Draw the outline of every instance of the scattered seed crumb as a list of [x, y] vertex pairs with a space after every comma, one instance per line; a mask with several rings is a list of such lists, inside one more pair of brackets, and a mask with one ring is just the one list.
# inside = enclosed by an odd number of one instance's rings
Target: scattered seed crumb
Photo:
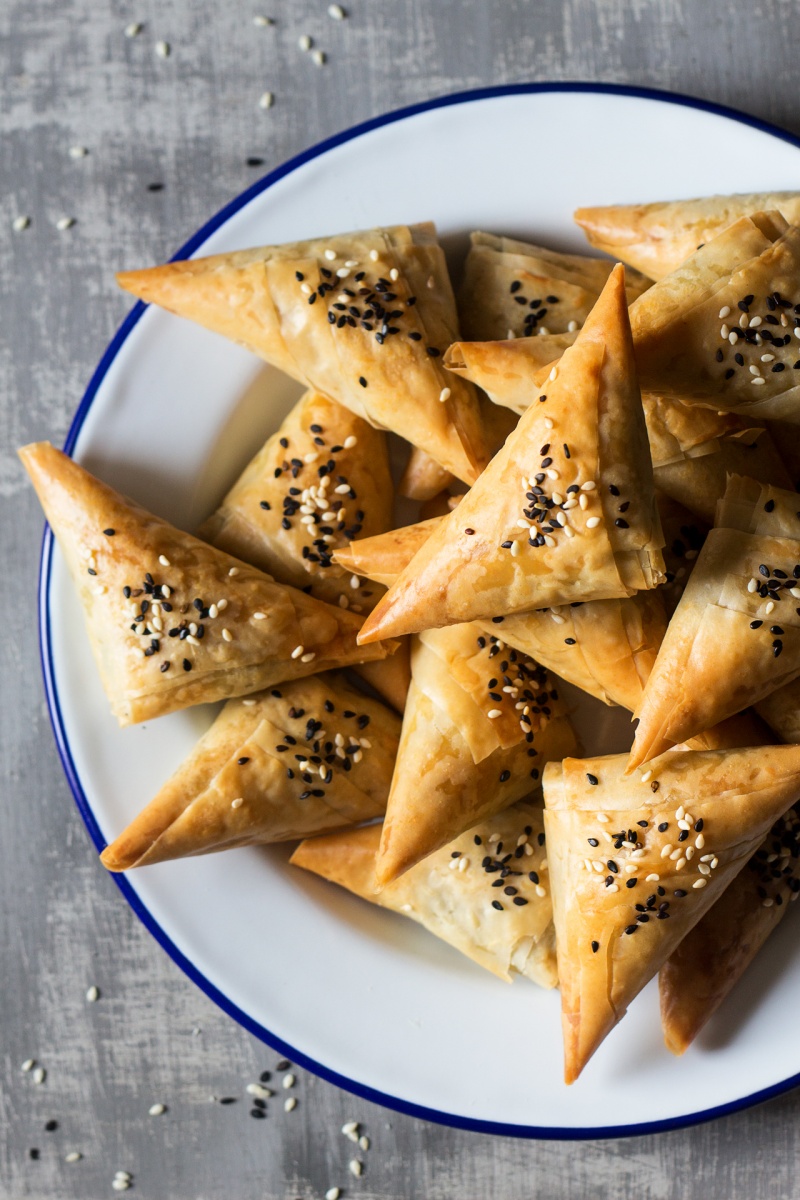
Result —
[[365, 1152], [369, 1150], [370, 1143], [369, 1138], [365, 1135], [361, 1135], [358, 1140], [358, 1143], [361, 1149]]
[[86, 993], [86, 998], [87, 1002], [94, 1003], [100, 998], [100, 992], [97, 986], [93, 985], [89, 987]]
[[45, 1082], [46, 1076], [46, 1072], [44, 1068], [40, 1066], [35, 1068], [33, 1071], [32, 1076], [34, 1083], [41, 1084]]
[[21, 232], [29, 227], [31, 223], [30, 216], [22, 215], [15, 218], [12, 222], [12, 229], [16, 232]]
[[75, 1151], [71, 1151], [65, 1155], [64, 1161], [69, 1164], [75, 1163], [81, 1160], [82, 1156], [81, 1152]]
[[286, 1071], [291, 1067], [291, 1063], [285, 1059], [281, 1059], [276, 1066], [276, 1070], [281, 1071]]
[[194, 1036], [198, 1036], [200, 1035], [202, 1031], [200, 1027], [197, 1026], [193, 1028], [191, 1032], [193, 1037]]
[[266, 110], [272, 107], [274, 103], [274, 94], [269, 91], [265, 91], [259, 98], [258, 104], [261, 109]]
[[274, 20], [268, 16], [262, 15], [257, 15], [253, 17], [253, 23], [256, 27], [265, 28], [274, 25]]
[[338, 4], [332, 4], [328, 6], [327, 12], [329, 17], [334, 20], [340, 21], [346, 18], [347, 14], [344, 8]]
[[165, 59], [169, 57], [171, 53], [171, 47], [169, 43], [163, 40], [157, 42], [155, 46], [155, 52], [158, 57]]
[[30, 1058], [23, 1062], [20, 1069], [24, 1072], [30, 1072], [36, 1064], [36, 1059]]
[[317, 49], [312, 51], [310, 56], [315, 65], [319, 67], [324, 66], [327, 60], [326, 55], [322, 50]]
[[71, 159], [78, 160], [88, 156], [89, 151], [86, 147], [78, 145], [69, 146], [68, 154]]
[[272, 1090], [259, 1083], [252, 1083], [247, 1085], [246, 1090], [247, 1094], [258, 1098], [265, 1099], [272, 1097], [274, 1094]]
[[124, 1170], [120, 1169], [115, 1172], [115, 1178], [123, 1180], [130, 1183], [132, 1179], [132, 1175], [128, 1172]]
[[341, 1189], [338, 1187], [332, 1187], [326, 1191], [325, 1196], [325, 1200], [340, 1200], [341, 1194]]
[[307, 33], [298, 37], [298, 46], [301, 51], [306, 52], [311, 50], [313, 44], [312, 39]]
[[287, 1098], [284, 1103], [284, 1111], [290, 1112], [296, 1107], [297, 1103], [296, 1098], [292, 1096]]
[[72, 227], [75, 223], [75, 218], [67, 216], [63, 216], [56, 221], [56, 229], [59, 231], [65, 231]]
[[354, 1142], [358, 1140], [359, 1123], [355, 1121], [348, 1121], [342, 1127], [341, 1132], [347, 1137]]
[[130, 1186], [130, 1182], [127, 1180], [120, 1177], [115, 1177], [112, 1181], [112, 1189], [116, 1191], [121, 1191], [128, 1190]]
[[287, 1089], [293, 1087], [296, 1081], [296, 1077], [291, 1073], [284, 1075], [282, 1082], [282, 1088]]
[[167, 1107], [162, 1103], [155, 1103], [149, 1108], [148, 1113], [151, 1116], [158, 1116], [163, 1114], [167, 1111]]
[[363, 1170], [363, 1165], [360, 1160], [354, 1159], [349, 1162], [349, 1169], [352, 1175], [356, 1177], [361, 1177]]
[[144, 27], [142, 23], [136, 22], [130, 22], [125, 28], [124, 33], [127, 38], [134, 38], [140, 34]]

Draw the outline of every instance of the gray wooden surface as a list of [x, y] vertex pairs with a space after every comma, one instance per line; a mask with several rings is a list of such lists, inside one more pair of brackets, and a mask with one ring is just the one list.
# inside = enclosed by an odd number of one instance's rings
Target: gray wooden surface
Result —
[[[799, 5], [793, 0], [484, 0], [473, 5], [452, 0], [345, 0], [347, 20], [332, 21], [322, 0], [4, 0], [0, 7], [2, 106], [0, 152], [0, 538], [9, 591], [0, 646], [0, 972], [0, 1199], [108, 1197], [116, 1170], [133, 1174], [133, 1194], [161, 1200], [321, 1197], [333, 1184], [365, 1198], [594, 1197], [727, 1200], [797, 1196], [795, 1163], [800, 1152], [800, 1095], [691, 1130], [631, 1140], [568, 1145], [471, 1135], [391, 1114], [298, 1071], [296, 1110], [284, 1114], [282, 1092], [265, 1121], [250, 1120], [243, 1085], [277, 1063], [277, 1056], [226, 1018], [181, 974], [141, 926], [98, 865], [61, 771], [46, 715], [38, 661], [35, 596], [41, 514], [14, 456], [15, 447], [36, 437], [61, 441], [90, 374], [129, 304], [112, 283], [114, 269], [167, 257], [200, 223], [265, 170], [335, 130], [394, 107], [464, 87], [518, 80], [591, 79], [663, 86], [738, 106], [800, 131], [797, 73]], [[360, 1181], [347, 1174], [353, 1147], [339, 1132], [345, 1120], [360, 1120], [371, 1141]], [[296, 47], [304, 32], [329, 56], [321, 69]], [[48, 1071], [42, 1085], [19, 1068], [31, 1056]], [[94, 983], [102, 991], [98, 1003], [86, 1003], [85, 990]], [[265, 89], [276, 95], [271, 111], [257, 107]], [[238, 1097], [229, 1107], [209, 1102], [210, 1095]], [[12, 220], [29, 215], [30, 228], [15, 233]], [[137, 38], [123, 34], [130, 21], [144, 25]], [[276, 19], [270, 28], [252, 24], [259, 13]], [[168, 59], [154, 52], [160, 39], [172, 46]], [[147, 1115], [156, 1101], [169, 1105], [163, 1116]], [[264, 158], [263, 169], [245, 166], [247, 155]], [[72, 146], [87, 147], [87, 157], [69, 157]], [[67, 231], [55, 227], [61, 217], [76, 218]], [[72, 1165], [63, 1160], [72, 1149], [84, 1156]]]

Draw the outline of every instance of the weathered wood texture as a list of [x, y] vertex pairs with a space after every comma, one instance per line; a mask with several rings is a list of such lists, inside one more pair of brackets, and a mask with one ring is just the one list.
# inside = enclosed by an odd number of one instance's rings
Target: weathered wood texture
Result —
[[[300, 1072], [294, 1113], [275, 1103], [267, 1121], [250, 1120], [242, 1088], [277, 1057], [216, 1010], [164, 955], [99, 868], [61, 772], [45, 710], [38, 662], [35, 599], [41, 513], [16, 461], [14, 447], [34, 438], [62, 439], [91, 372], [129, 304], [112, 283], [114, 269], [167, 257], [206, 218], [261, 173], [244, 165], [247, 155], [262, 157], [266, 169], [339, 128], [396, 106], [469, 86], [518, 80], [593, 79], [665, 86], [731, 104], [800, 130], [796, 82], [798, 6], [791, 0], [733, 0], [720, 4], [675, 0], [427, 0], [346, 0], [347, 20], [331, 21], [324, 0], [270, 0], [223, 4], [199, 0], [7, 0], [0, 6], [2, 102], [0, 218], [0, 538], [9, 591], [0, 646], [2, 803], [0, 850], [0, 1198], [92, 1199], [109, 1195], [115, 1170], [132, 1171], [136, 1195], [161, 1200], [319, 1197], [334, 1183], [363, 1198], [522, 1197], [556, 1200], [579, 1196], [671, 1200], [794, 1196], [800, 1137], [798, 1095], [692, 1130], [628, 1141], [568, 1145], [520, 1142], [467, 1134], [387, 1113]], [[352, 1145], [338, 1131], [345, 1119], [361, 1120], [371, 1140], [361, 1181], [346, 1173]], [[297, 49], [297, 35], [308, 32], [329, 57], [322, 70]], [[39, 1087], [18, 1068], [31, 1055], [49, 1072]], [[229, 1108], [209, 1103], [209, 1094], [238, 1096]], [[100, 1002], [87, 1005], [84, 992], [93, 983], [102, 990]], [[276, 18], [270, 29], [252, 25], [259, 11]], [[276, 95], [268, 113], [256, 103], [265, 89]], [[14, 233], [12, 218], [29, 214], [30, 228]], [[166, 60], [153, 51], [159, 38], [172, 44]], [[138, 38], [123, 36], [131, 21], [144, 23]], [[170, 1106], [162, 1117], [147, 1116], [157, 1100]], [[77, 221], [61, 233], [54, 223], [64, 215]], [[84, 1155], [74, 1166], [63, 1161], [72, 1148]], [[74, 160], [67, 151], [78, 144], [89, 156]], [[524, 152], [536, 154], [534, 129]]]

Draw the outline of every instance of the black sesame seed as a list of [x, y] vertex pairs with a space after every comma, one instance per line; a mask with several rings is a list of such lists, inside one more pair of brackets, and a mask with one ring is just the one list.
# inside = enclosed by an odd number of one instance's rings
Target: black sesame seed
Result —
[[637, 878], [631, 878], [626, 881], [626, 888], [633, 888], [638, 882]]
[[46, 1132], [52, 1132], [58, 1129], [58, 1123], [56, 1119], [51, 1119], [46, 1122], [44, 1128]]
[[630, 935], [636, 932], [638, 928], [638, 924], [631, 924], [624, 929], [624, 934]]
[[253, 1107], [249, 1112], [250, 1117], [258, 1119], [266, 1119], [266, 1112], [258, 1108]]
[[598, 847], [599, 843], [598, 839], [591, 837], [587, 839], [589, 845], [593, 847]]
[[697, 833], [702, 832], [704, 825], [704, 819], [700, 817], [695, 823], [694, 829]]
[[676, 889], [673, 893], [675, 897], [679, 898], [683, 898], [687, 895], [686, 891], [682, 889]]
[[492, 907], [498, 910], [503, 911], [503, 904], [498, 901], [493, 899], [492, 903]]
[[665, 832], [668, 828], [668, 822], [663, 822], [658, 825], [658, 832]]
[[775, 500], [770, 498], [764, 505], [764, 512], [770, 513], [774, 510], [775, 506]]
[[587, 773], [586, 777], [590, 785], [594, 786], [598, 785], [599, 781], [597, 777], [591, 773]]
[[366, 378], [360, 375], [359, 380], [359, 384], [363, 387], [361, 388], [366, 388], [368, 385]]
[[511, 776], [511, 772], [508, 770], [504, 770], [499, 777], [499, 781], [502, 783], [507, 782]]
[[192, 669], [192, 663], [187, 659], [183, 659], [183, 670], [186, 672], [190, 672]]

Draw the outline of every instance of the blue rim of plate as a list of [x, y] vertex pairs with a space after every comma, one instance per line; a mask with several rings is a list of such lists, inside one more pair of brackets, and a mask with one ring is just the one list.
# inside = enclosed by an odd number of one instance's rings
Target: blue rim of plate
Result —
[[[657, 1121], [621, 1126], [581, 1127], [541, 1127], [480, 1120], [435, 1110], [389, 1095], [333, 1071], [276, 1036], [233, 1003], [193, 965], [165, 933], [125, 876], [113, 875], [114, 881], [139, 919], [176, 964], [210, 999], [247, 1031], [296, 1064], [359, 1097], [410, 1116], [473, 1132], [548, 1140], [581, 1140], [639, 1136], [684, 1128], [737, 1112], [778, 1096], [800, 1084], [800, 1073], [740, 1099], [705, 1110]], [[649, 88], [600, 83], [562, 82], [554, 83], [520, 83], [461, 91], [398, 109], [363, 122], [323, 140], [272, 170], [225, 206], [179, 249], [171, 261], [188, 258], [212, 235], [251, 200], [300, 167], [336, 147], [379, 128], [431, 110], [506, 96], [542, 93], [576, 93], [620, 95], [692, 108], [747, 125], [800, 149], [800, 139], [778, 127], [730, 107], [673, 92]], [[45, 524], [39, 571], [39, 624], [40, 654], [48, 710], [61, 762], [82, 819], [99, 853], [107, 847], [78, 776], [64, 726], [52, 658], [49, 616], [49, 596], [54, 538]], [[62, 448], [71, 454], [93, 401], [113, 361], [148, 306], [137, 301], [108, 346], [82, 398]]]

